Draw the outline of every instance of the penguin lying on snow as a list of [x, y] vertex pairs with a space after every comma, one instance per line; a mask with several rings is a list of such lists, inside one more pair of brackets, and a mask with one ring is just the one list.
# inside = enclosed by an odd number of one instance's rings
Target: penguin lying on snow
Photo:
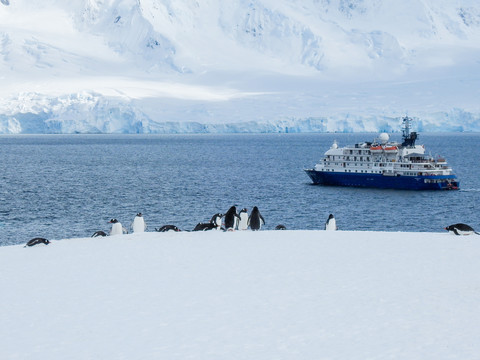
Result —
[[38, 238], [34, 238], [27, 242], [25, 246], [23, 247], [30, 247], [39, 244], [43, 244], [47, 245], [51, 242], [50, 241], [44, 238], [36, 237]]
[[474, 234], [480, 235], [478, 232], [474, 231], [474, 229], [470, 226], [466, 224], [461, 223], [457, 223], [446, 227], [445, 230], [446, 230], [457, 235], [470, 235], [476, 233]]
[[103, 231], [97, 231], [90, 237], [101, 237], [99, 236], [104, 237], [108, 235]]
[[250, 226], [251, 230], [256, 231], [261, 229], [261, 226], [265, 224], [265, 221], [263, 217], [260, 213], [257, 206], [255, 206], [252, 210], [252, 211], [248, 219], [248, 226]]
[[336, 221], [333, 214], [330, 214], [325, 224], [325, 230], [332, 230], [334, 231], [338, 229], [336, 223]]
[[211, 223], [212, 222], [208, 223], [198, 223], [193, 230], [194, 231], [205, 231], [212, 230], [217, 228], [217, 226], [215, 223]]
[[155, 228], [156, 231], [159, 232], [165, 232], [172, 231], [179, 232], [181, 231], [177, 226], [173, 225], [165, 225], [159, 228], [160, 229]]
[[286, 227], [282, 224], [280, 224], [276, 226], [275, 229], [276, 230], [286, 230]]

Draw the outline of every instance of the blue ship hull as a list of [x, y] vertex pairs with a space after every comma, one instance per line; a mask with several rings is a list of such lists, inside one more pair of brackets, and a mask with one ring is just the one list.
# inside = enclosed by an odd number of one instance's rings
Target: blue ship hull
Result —
[[415, 190], [448, 190], [459, 189], [459, 183], [455, 175], [409, 176], [385, 176], [381, 174], [357, 173], [324, 172], [311, 169], [304, 170], [312, 180], [314, 184], [336, 186], [361, 187], [371, 188], [390, 189]]

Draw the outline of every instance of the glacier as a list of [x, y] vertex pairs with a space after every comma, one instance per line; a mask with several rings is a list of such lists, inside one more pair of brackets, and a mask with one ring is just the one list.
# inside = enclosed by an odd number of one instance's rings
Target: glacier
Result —
[[480, 4], [473, 0], [408, 0], [393, 4], [375, 0], [213, 0], [206, 2], [191, 0], [88, 0], [30, 2], [25, 0], [0, 0], [0, 134], [59, 133], [209, 133], [398, 131], [403, 115], [414, 117], [419, 131], [480, 131]]

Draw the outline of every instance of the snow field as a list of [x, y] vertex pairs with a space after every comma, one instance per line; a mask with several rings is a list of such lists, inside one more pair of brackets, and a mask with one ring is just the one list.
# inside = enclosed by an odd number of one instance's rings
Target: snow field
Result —
[[437, 233], [413, 233], [301, 231], [219, 232], [212, 231], [199, 233], [150, 233], [123, 235], [102, 238], [66, 239], [35, 247], [10, 246], [0, 248], [1, 327], [0, 336], [0, 359], [159, 359], [367, 359], [475, 359], [480, 352], [477, 336], [480, 329], [480, 267], [479, 262], [480, 244], [478, 236], [463, 237]]

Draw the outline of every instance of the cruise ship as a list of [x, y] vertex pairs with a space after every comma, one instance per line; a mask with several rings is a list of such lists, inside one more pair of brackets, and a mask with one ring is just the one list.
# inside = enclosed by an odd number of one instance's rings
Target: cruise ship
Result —
[[338, 147], [336, 142], [326, 151], [322, 160], [311, 169], [304, 169], [314, 184], [338, 186], [363, 187], [389, 189], [420, 190], [454, 190], [459, 189], [459, 182], [456, 176], [444, 158], [435, 158], [425, 153], [425, 147], [421, 145], [416, 145], [417, 133], [410, 131], [412, 119], [406, 116], [403, 120], [402, 143], [390, 141], [388, 133], [381, 133], [375, 141], [358, 143], [352, 146]]

